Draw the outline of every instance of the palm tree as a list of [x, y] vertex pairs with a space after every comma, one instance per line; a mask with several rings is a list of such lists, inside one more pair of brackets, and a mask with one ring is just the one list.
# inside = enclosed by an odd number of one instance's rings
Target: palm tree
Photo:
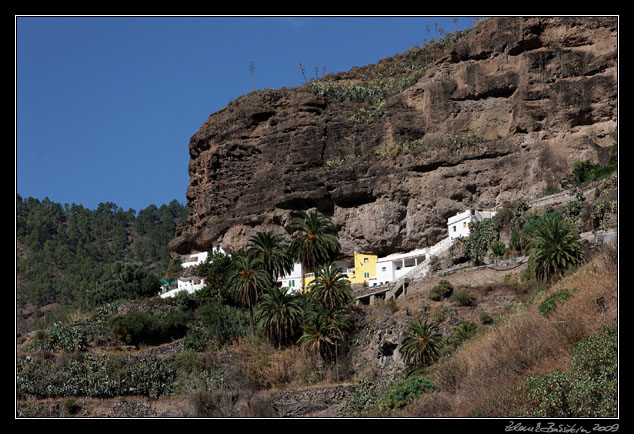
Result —
[[303, 333], [297, 342], [300, 346], [313, 355], [321, 355], [325, 360], [330, 355], [335, 344], [335, 340], [337, 337], [337, 333], [327, 315], [319, 312], [313, 312], [308, 314], [303, 324]]
[[293, 219], [290, 228], [291, 232], [295, 237], [290, 245], [291, 256], [302, 263], [307, 270], [311, 271], [315, 270], [318, 266], [334, 259], [341, 248], [337, 236], [337, 229], [330, 219], [317, 211], [310, 211], [306, 213], [303, 213], [302, 217]]
[[472, 338], [476, 334], [478, 330], [478, 326], [474, 323], [469, 321], [463, 321], [460, 325], [455, 328], [452, 333], [448, 340], [449, 343], [458, 346], [462, 343]]
[[228, 279], [228, 288], [236, 300], [243, 305], [249, 308], [250, 331], [252, 336], [255, 336], [254, 315], [254, 307], [258, 301], [259, 295], [262, 289], [268, 286], [270, 282], [270, 276], [261, 268], [261, 260], [253, 256], [244, 254], [239, 254], [234, 256], [234, 263]]
[[400, 348], [400, 353], [408, 364], [415, 366], [421, 365], [426, 366], [432, 363], [438, 356], [443, 344], [442, 339], [442, 335], [439, 333], [437, 324], [431, 323], [425, 318], [424, 321], [415, 320], [408, 323], [408, 328], [405, 333], [403, 341]]
[[295, 327], [299, 324], [302, 314], [302, 308], [299, 299], [288, 292], [288, 288], [279, 288], [275, 286], [268, 288], [262, 296], [260, 301], [256, 309], [256, 318], [257, 324], [265, 330], [265, 333], [270, 340], [277, 343], [279, 348], [281, 348], [282, 343], [292, 336]]
[[571, 266], [579, 264], [582, 258], [582, 247], [579, 235], [574, 227], [563, 218], [551, 216], [547, 216], [542, 223], [537, 229], [535, 236], [529, 241], [529, 257], [534, 268], [536, 277], [540, 278], [544, 281], [548, 281], [554, 275], [561, 277], [565, 271]]
[[312, 299], [319, 302], [326, 308], [330, 310], [334, 310], [352, 303], [354, 299], [349, 280], [342, 274], [342, 270], [333, 263], [330, 263], [319, 268], [315, 273], [315, 279], [309, 285], [309, 294]]
[[332, 361], [334, 357], [337, 379], [338, 377], [338, 358], [339, 350], [350, 332], [352, 331], [354, 324], [353, 316], [349, 310], [345, 308], [340, 308], [333, 311], [327, 309], [320, 303], [316, 303], [312, 301], [306, 305], [302, 327], [303, 334], [297, 341], [298, 345], [314, 356], [319, 356], [326, 362]]
[[250, 238], [248, 244], [248, 250], [249, 254], [256, 256], [262, 261], [262, 267], [270, 274], [273, 285], [278, 277], [290, 273], [293, 268], [293, 261], [288, 252], [287, 246], [284, 242], [282, 235], [269, 232], [259, 232]]

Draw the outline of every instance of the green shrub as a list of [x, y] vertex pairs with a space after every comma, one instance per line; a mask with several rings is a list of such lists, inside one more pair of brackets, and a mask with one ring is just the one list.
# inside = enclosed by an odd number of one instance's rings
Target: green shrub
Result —
[[345, 398], [338, 407], [338, 414], [346, 416], [349, 415], [356, 417], [370, 414], [377, 409], [380, 404], [381, 397], [388, 385], [381, 381], [373, 381], [367, 378], [363, 378], [359, 385], [354, 389], [352, 393]]
[[81, 405], [78, 404], [74, 398], [69, 398], [65, 400], [64, 399], [63, 405], [65, 413], [73, 415], [78, 413], [82, 408]]
[[186, 333], [189, 320], [189, 315], [179, 310], [176, 310], [160, 316], [155, 316], [145, 312], [134, 312], [124, 315], [115, 316], [111, 319], [110, 323], [113, 334], [119, 339], [129, 345], [152, 344], [159, 344], [183, 337]]
[[544, 301], [537, 307], [542, 316], [547, 317], [554, 308], [562, 303], [573, 295], [566, 289], [561, 289], [546, 297]]
[[108, 397], [131, 395], [138, 395], [154, 398], [172, 392], [175, 371], [169, 367], [164, 360], [155, 357], [109, 356], [100, 356], [84, 355], [72, 358], [65, 363], [60, 364], [57, 358], [36, 359], [27, 355], [18, 358], [16, 365], [16, 391], [18, 399], [25, 399], [30, 396], [45, 398], [65, 396]]
[[248, 312], [244, 309], [230, 306], [222, 305], [216, 302], [211, 302], [197, 309], [196, 314], [199, 318], [200, 325], [206, 330], [222, 345], [234, 339], [247, 336], [249, 333], [249, 325]]
[[485, 311], [481, 311], [479, 317], [480, 315], [480, 319], [481, 323], [485, 325], [490, 324], [493, 322], [493, 319], [489, 313]]
[[88, 344], [88, 340], [86, 332], [80, 328], [75, 326], [56, 326], [46, 331], [38, 332], [36, 339], [28, 349], [32, 350], [40, 348], [56, 352], [63, 351], [69, 353], [86, 350]]
[[219, 365], [211, 353], [197, 353], [191, 350], [187, 350], [171, 356], [167, 359], [168, 366], [175, 371], [174, 389], [175, 393], [180, 393], [193, 386], [197, 388], [210, 391], [220, 389], [224, 387], [224, 380], [223, 373]]
[[429, 298], [435, 301], [439, 301], [445, 298], [450, 297], [453, 293], [453, 287], [449, 281], [445, 280], [440, 280], [439, 283], [432, 288], [429, 293]]
[[449, 299], [452, 302], [456, 303], [461, 306], [474, 306], [476, 303], [476, 297], [468, 292], [467, 290], [463, 290], [453, 294]]
[[394, 409], [400, 409], [412, 402], [417, 398], [424, 393], [428, 393], [432, 392], [436, 389], [433, 383], [425, 377], [419, 376], [411, 376], [411, 377], [395, 382], [384, 396], [380, 399], [379, 407], [381, 410]]
[[114, 335], [119, 339], [129, 345], [138, 345], [144, 342], [148, 342], [154, 328], [154, 320], [151, 314], [144, 312], [133, 312], [126, 315], [121, 315], [113, 317], [110, 322], [111, 328]]
[[207, 330], [200, 327], [193, 327], [188, 330], [183, 341], [183, 345], [185, 350], [190, 350], [198, 352], [201, 352], [212, 348], [212, 343], [213, 335]]
[[493, 253], [496, 257], [503, 257], [506, 252], [506, 247], [504, 243], [502, 242], [496, 242], [491, 245], [491, 249]]
[[526, 378], [523, 386], [516, 397], [521, 402], [530, 404], [524, 416], [531, 417], [617, 417], [618, 391], [617, 385], [618, 375], [618, 336], [617, 325], [615, 324], [604, 328], [598, 333], [580, 341], [573, 351], [573, 357], [569, 373], [557, 371], [549, 375]]
[[477, 325], [475, 323], [468, 321], [464, 321], [459, 325], [453, 329], [451, 334], [448, 338], [448, 343], [452, 344], [454, 347], [458, 347], [460, 345], [464, 342], [472, 338], [477, 333], [478, 329]]

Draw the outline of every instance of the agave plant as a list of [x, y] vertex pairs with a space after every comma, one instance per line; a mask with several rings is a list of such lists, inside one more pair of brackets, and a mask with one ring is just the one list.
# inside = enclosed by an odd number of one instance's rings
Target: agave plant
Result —
[[415, 367], [420, 366], [427, 366], [437, 359], [443, 345], [442, 336], [439, 332], [437, 324], [428, 322], [427, 317], [423, 320], [419, 320], [410, 321], [400, 348], [400, 352], [405, 361], [410, 365]]

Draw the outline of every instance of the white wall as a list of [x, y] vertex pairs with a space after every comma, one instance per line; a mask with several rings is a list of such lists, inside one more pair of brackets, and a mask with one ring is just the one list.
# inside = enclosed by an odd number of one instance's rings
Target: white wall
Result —
[[298, 290], [302, 288], [303, 279], [303, 268], [301, 263], [294, 263], [293, 268], [290, 274], [286, 274], [283, 276], [277, 279], [277, 282], [281, 283], [281, 286], [289, 288], [292, 291]]
[[178, 292], [185, 291], [189, 294], [191, 294], [205, 287], [204, 279], [200, 279], [197, 283], [197, 279], [189, 278], [179, 278], [177, 288], [173, 289], [162, 294], [159, 294], [161, 298], [175, 297]]
[[208, 256], [208, 252], [199, 252], [201, 253], [192, 254], [182, 259], [183, 261], [181, 265], [184, 269], [185, 268], [196, 266], [202, 263], [206, 260]]
[[467, 211], [458, 214], [448, 219], [448, 233], [450, 238], [453, 239], [460, 237], [468, 237], [470, 233], [469, 223], [478, 222], [488, 218], [492, 218], [497, 213], [493, 211], [467, 210]]
[[428, 248], [423, 248], [401, 254], [393, 254], [378, 259], [376, 265], [376, 278], [375, 282], [379, 285], [383, 284], [383, 283], [395, 281], [418, 265], [421, 265], [428, 256]]
[[454, 239], [460, 237], [467, 237], [469, 234], [469, 225], [472, 221], [472, 213], [470, 209], [466, 211], [458, 214], [448, 219], [448, 234], [451, 239]]

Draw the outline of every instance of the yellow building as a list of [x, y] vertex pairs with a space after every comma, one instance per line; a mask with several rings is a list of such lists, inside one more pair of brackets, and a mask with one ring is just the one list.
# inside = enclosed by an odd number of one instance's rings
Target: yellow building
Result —
[[303, 276], [303, 288], [306, 290], [310, 284], [315, 278], [315, 273], [311, 272], [312, 273], [305, 273]]
[[376, 277], [376, 271], [377, 255], [373, 255], [363, 254], [355, 251], [353, 260], [354, 274], [349, 274], [348, 278], [352, 284], [358, 284], [369, 283], [369, 279]]

